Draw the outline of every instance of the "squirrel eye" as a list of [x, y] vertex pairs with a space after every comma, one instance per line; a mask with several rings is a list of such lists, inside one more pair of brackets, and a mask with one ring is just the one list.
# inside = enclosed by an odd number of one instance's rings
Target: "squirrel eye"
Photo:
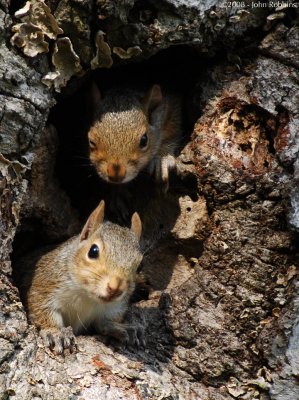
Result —
[[140, 141], [139, 145], [141, 149], [143, 149], [147, 146], [148, 142], [148, 137], [147, 133], [144, 133], [141, 138]]
[[89, 144], [91, 149], [94, 149], [96, 146], [95, 142], [91, 140], [89, 140]]
[[99, 257], [99, 249], [97, 245], [93, 244], [90, 249], [88, 253], [88, 257], [92, 259], [95, 259]]

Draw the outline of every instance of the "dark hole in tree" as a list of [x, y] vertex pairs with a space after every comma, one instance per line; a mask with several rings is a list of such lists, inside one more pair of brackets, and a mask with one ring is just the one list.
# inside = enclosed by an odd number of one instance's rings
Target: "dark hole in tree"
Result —
[[[189, 140], [195, 120], [199, 117], [198, 104], [193, 104], [192, 99], [200, 92], [197, 86], [202, 72], [206, 67], [198, 53], [192, 48], [185, 46], [177, 46], [160, 52], [146, 61], [117, 66], [110, 69], [104, 69], [87, 74], [82, 78], [73, 78], [66, 89], [57, 98], [57, 105], [51, 110], [48, 123], [54, 125], [58, 133], [59, 145], [55, 171], [61, 187], [69, 197], [74, 208], [79, 214], [82, 226], [87, 217], [103, 197], [108, 204], [111, 186], [99, 178], [89, 160], [87, 134], [93, 117], [91, 108], [90, 93], [91, 81], [96, 81], [102, 95], [112, 87], [123, 85], [127, 86], [134, 85], [147, 88], [156, 83], [167, 89], [171, 89], [181, 96], [183, 105], [183, 133], [179, 152]], [[174, 174], [171, 178], [170, 187], [170, 199], [162, 197], [160, 208], [163, 210], [155, 222], [152, 235], [158, 238], [161, 232], [168, 232], [174, 224], [179, 214], [178, 198], [182, 195], [189, 195], [194, 202], [198, 198], [197, 183], [196, 177], [190, 175], [178, 180]], [[40, 228], [43, 223], [41, 214], [41, 220], [23, 221], [15, 238], [13, 260], [27, 252], [53, 242], [49, 233]], [[128, 184], [129, 189], [133, 189], [133, 196], [143, 197], [145, 205], [155, 189], [155, 183], [153, 178], [141, 173], [139, 186], [138, 180]], [[143, 293], [134, 298], [147, 298], [148, 291], [143, 288]], [[185, 250], [191, 258], [192, 249], [188, 245]]]
[[[162, 51], [148, 60], [107, 69], [98, 70], [94, 75], [82, 82], [82, 86], [72, 95], [65, 99], [62, 93], [57, 104], [51, 112], [49, 122], [54, 124], [58, 131], [60, 145], [56, 168], [57, 174], [62, 186], [69, 196], [75, 208], [79, 210], [80, 216], [84, 219], [97, 204], [103, 193], [109, 192], [110, 185], [100, 180], [89, 161], [88, 154], [87, 132], [92, 120], [92, 115], [90, 97], [90, 82], [94, 79], [97, 83], [102, 95], [112, 87], [125, 86], [134, 86], [147, 88], [156, 83], [167, 89], [175, 90], [183, 99], [183, 128], [184, 132], [181, 149], [188, 140], [195, 120], [198, 116], [198, 112], [192, 102], [192, 97], [202, 66], [199, 55], [193, 50], [185, 46], [181, 46]], [[190, 192], [194, 192], [197, 185], [194, 180], [190, 186]], [[149, 180], [145, 180], [149, 186], [153, 183]], [[135, 186], [135, 181], [127, 186]]]

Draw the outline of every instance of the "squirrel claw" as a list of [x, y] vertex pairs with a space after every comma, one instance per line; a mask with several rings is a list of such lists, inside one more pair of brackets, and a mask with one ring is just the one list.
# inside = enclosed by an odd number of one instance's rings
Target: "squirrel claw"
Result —
[[167, 155], [162, 157], [156, 160], [155, 165], [155, 177], [158, 182], [160, 182], [161, 188], [163, 193], [165, 194], [168, 192], [169, 186], [169, 175], [170, 171], [175, 169], [176, 167], [176, 163], [175, 158], [173, 155], [169, 154]]
[[115, 339], [119, 342], [126, 345], [129, 341], [129, 335], [123, 324], [119, 323], [106, 322], [105, 326], [100, 326], [98, 329], [99, 332], [105, 336], [111, 337]]
[[64, 350], [68, 349], [72, 353], [76, 348], [76, 344], [74, 335], [71, 327], [65, 327], [67, 328], [56, 329], [58, 328], [43, 329], [40, 334], [43, 340], [45, 346], [55, 353], [59, 355], [63, 354]]
[[145, 348], [146, 345], [145, 340], [145, 332], [144, 328], [140, 325], [134, 325], [127, 327], [127, 329], [129, 336], [129, 341], [128, 345], [134, 347], [140, 347]]
[[170, 171], [175, 169], [176, 168], [176, 164], [175, 157], [169, 154], [169, 155], [162, 157], [161, 162], [161, 178], [163, 186], [164, 192], [165, 193], [168, 191], [169, 187], [169, 175]]

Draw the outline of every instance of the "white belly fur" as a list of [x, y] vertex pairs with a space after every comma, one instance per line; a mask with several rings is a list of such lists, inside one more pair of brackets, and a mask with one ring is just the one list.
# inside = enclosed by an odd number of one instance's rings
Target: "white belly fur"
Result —
[[105, 323], [104, 320], [113, 320], [124, 313], [126, 304], [123, 299], [109, 303], [98, 300], [91, 297], [88, 294], [84, 289], [80, 289], [76, 289], [60, 290], [56, 292], [48, 306], [54, 311], [53, 316], [56, 320], [57, 326], [62, 327], [71, 326], [75, 334], [78, 334], [88, 328], [94, 321]]

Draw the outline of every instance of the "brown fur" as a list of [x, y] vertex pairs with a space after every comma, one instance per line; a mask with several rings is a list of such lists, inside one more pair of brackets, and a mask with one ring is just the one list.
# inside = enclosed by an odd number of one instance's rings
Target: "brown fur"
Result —
[[[30, 320], [42, 329], [53, 328], [61, 328], [71, 325], [76, 334], [93, 323], [100, 330], [106, 330], [110, 327], [115, 334], [114, 320], [119, 324], [127, 307], [128, 300], [135, 287], [136, 271], [142, 257], [138, 243], [141, 232], [141, 222], [137, 213], [133, 214], [131, 230], [109, 222], [103, 222], [104, 214], [104, 202], [102, 201], [95, 211], [91, 214], [80, 234], [70, 239], [53, 250], [41, 257], [31, 269], [31, 278], [30, 275], [30, 266], [24, 261], [25, 278], [23, 280], [23, 286], [28, 288], [25, 296]], [[93, 245], [97, 245], [99, 249], [99, 258], [89, 258], [89, 250]]]
[[[88, 135], [90, 146], [90, 159], [100, 176], [106, 181], [116, 183], [125, 183], [135, 178], [143, 168], [148, 167], [152, 173], [155, 169], [157, 178], [161, 180], [161, 164], [164, 156], [173, 156], [179, 142], [181, 133], [181, 109], [179, 100], [173, 96], [163, 95], [159, 86], [155, 84], [149, 91], [141, 96], [136, 92], [132, 91], [125, 92], [121, 91], [108, 93], [102, 101], [96, 87], [93, 88], [98, 108], [97, 119], [90, 129]], [[146, 148], [140, 148], [140, 139], [146, 133], [148, 137], [148, 144]]]

